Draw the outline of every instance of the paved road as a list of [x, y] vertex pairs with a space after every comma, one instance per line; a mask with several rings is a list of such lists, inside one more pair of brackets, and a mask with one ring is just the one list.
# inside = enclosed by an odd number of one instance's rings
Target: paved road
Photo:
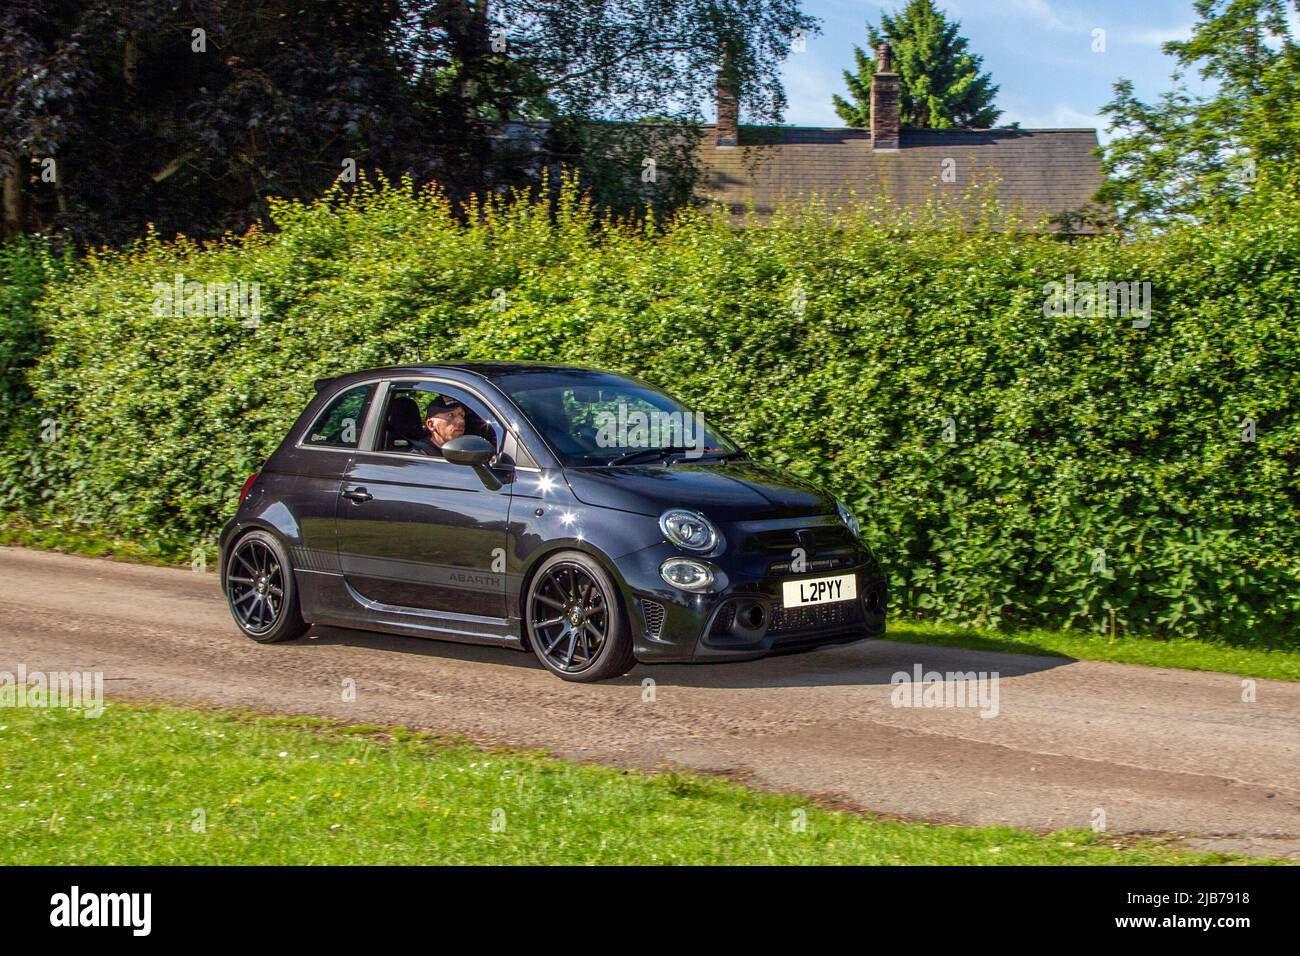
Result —
[[[525, 653], [319, 628], [295, 643], [262, 647], [242, 637], [231, 623], [213, 575], [0, 547], [0, 670], [103, 670], [108, 696], [199, 702], [394, 724], [464, 735], [477, 741], [545, 749], [563, 757], [645, 768], [676, 767], [731, 774], [761, 788], [804, 792], [880, 813], [962, 824], [1007, 824], [1039, 830], [1089, 826], [1100, 809], [1111, 833], [1166, 832], [1191, 835], [1188, 844], [1300, 859], [1300, 684], [1258, 680], [1254, 703], [1243, 703], [1240, 677], [962, 650], [880, 641], [757, 662], [723, 665], [638, 667], [620, 681], [591, 686], [561, 682]], [[997, 717], [980, 717], [980, 707], [898, 707], [891, 704], [892, 676], [922, 671], [999, 672]], [[344, 702], [342, 688], [348, 677], [356, 682], [356, 702]], [[652, 702], [642, 687], [646, 677], [655, 682]]]

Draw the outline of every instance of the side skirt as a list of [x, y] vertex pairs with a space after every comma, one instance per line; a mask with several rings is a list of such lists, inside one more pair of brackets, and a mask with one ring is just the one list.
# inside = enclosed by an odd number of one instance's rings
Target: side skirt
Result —
[[297, 569], [295, 574], [304, 619], [314, 624], [375, 631], [400, 635], [480, 645], [508, 647], [519, 650], [526, 650], [520, 635], [518, 619], [489, 617], [393, 606], [370, 601], [350, 587], [341, 574]]

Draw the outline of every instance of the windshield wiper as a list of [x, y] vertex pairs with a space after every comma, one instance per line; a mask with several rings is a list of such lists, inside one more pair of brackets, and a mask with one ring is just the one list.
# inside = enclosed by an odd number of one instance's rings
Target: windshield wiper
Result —
[[672, 454], [683, 454], [697, 450], [693, 447], [677, 446], [666, 446], [640, 449], [616, 457], [606, 462], [608, 466], [633, 463], [644, 458], [652, 458], [657, 457], [662, 459]]
[[730, 451], [715, 451], [703, 450], [696, 446], [668, 446], [640, 449], [616, 457], [604, 463], [608, 466], [634, 463], [640, 460], [657, 458], [661, 460], [667, 459], [671, 455], [699, 453], [701, 457], [706, 457], [717, 460], [723, 460], [744, 455], [740, 450]]

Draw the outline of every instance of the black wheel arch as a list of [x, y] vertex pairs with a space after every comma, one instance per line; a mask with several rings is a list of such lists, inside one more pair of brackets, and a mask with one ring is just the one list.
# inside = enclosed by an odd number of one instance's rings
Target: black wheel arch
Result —
[[[218, 571], [218, 583], [224, 594], [226, 583], [226, 573], [230, 556], [241, 541], [251, 533], [258, 531], [266, 533], [273, 537], [283, 549], [288, 560], [288, 570], [292, 574], [295, 586], [301, 595], [303, 583], [298, 574], [298, 569], [294, 562], [294, 546], [286, 537], [282, 529], [269, 522], [255, 518], [244, 522], [231, 522], [224, 531], [219, 550]], [[299, 599], [300, 614], [310, 623], [314, 620], [314, 616], [308, 617], [306, 612], [307, 604]]]
[[627, 584], [613, 560], [601, 550], [579, 539], [566, 539], [549, 542], [530, 556], [528, 565], [523, 571], [517, 597], [519, 612], [519, 629], [522, 645], [526, 650], [531, 648], [526, 621], [527, 611], [527, 596], [533, 580], [538, 570], [547, 560], [558, 554], [574, 552], [594, 560], [610, 576], [616, 590], [617, 608], [625, 625], [631, 623], [628, 601], [628, 591]]

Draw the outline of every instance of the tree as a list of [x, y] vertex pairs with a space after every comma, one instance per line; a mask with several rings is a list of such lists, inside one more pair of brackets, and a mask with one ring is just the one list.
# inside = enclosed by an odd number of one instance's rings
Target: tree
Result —
[[0, 175], [4, 180], [6, 233], [34, 230], [57, 232], [84, 243], [123, 240], [153, 222], [161, 233], [206, 236], [246, 228], [264, 217], [267, 196], [310, 196], [322, 190], [351, 163], [363, 168], [406, 159], [400, 146], [415, 137], [403, 68], [389, 42], [400, 10], [396, 0], [320, 0], [307, 8], [289, 0], [265, 0], [251, 5], [196, 0], [8, 0], [0, 18]]
[[[697, 104], [714, 100], [718, 68], [724, 57], [732, 68], [741, 107], [751, 123], [778, 123], [787, 103], [778, 70], [797, 32], [814, 32], [818, 22], [802, 13], [796, 0], [409, 0], [403, 44], [416, 65], [415, 83], [431, 120], [444, 180], [458, 196], [510, 183], [538, 156], [502, 148], [501, 123], [515, 119], [543, 120], [543, 166], [554, 160], [583, 168], [583, 181], [598, 203], [625, 208], [647, 201], [661, 208], [689, 200], [699, 173], [695, 147], [700, 116]], [[644, 181], [645, 159], [655, 159], [654, 182]], [[649, 115], [662, 120], [653, 124], [639, 122]]]
[[[786, 104], [777, 69], [796, 32], [816, 28], [794, 0], [315, 0], [307, 5], [289, 0], [6, 0], [0, 7], [0, 160], [5, 234], [47, 230], [83, 243], [122, 241], [154, 225], [159, 233], [209, 237], [264, 221], [269, 196], [311, 198], [342, 174], [378, 169], [392, 178], [409, 172], [418, 183], [436, 178], [454, 200], [534, 183], [560, 161], [581, 168], [597, 202], [625, 209], [647, 202], [666, 208], [689, 200], [695, 183], [699, 103], [712, 100], [718, 65], [724, 56], [733, 64], [742, 105], [753, 122], [778, 121]], [[515, 120], [547, 121], [520, 136]], [[655, 176], [644, 177], [645, 159], [655, 159]], [[661, 124], [634, 123], [647, 115], [661, 116]]]
[[851, 127], [870, 128], [870, 83], [876, 69], [875, 48], [883, 41], [892, 47], [894, 69], [900, 76], [900, 124], [914, 128], [992, 127], [1002, 113], [993, 106], [998, 91], [989, 74], [981, 74], [982, 58], [967, 51], [968, 40], [959, 35], [960, 23], [948, 21], [930, 0], [911, 0], [901, 13], [891, 16], [882, 13], [880, 28], [867, 23], [871, 54], [854, 46], [855, 72], [843, 71], [850, 98], [832, 97], [837, 114]]
[[[1286, 0], [1196, 0], [1198, 19], [1190, 39], [1166, 43], [1163, 50], [1177, 59], [1172, 88], [1151, 105], [1137, 98], [1131, 81], [1120, 79], [1114, 86], [1115, 98], [1102, 109], [1110, 118], [1110, 131], [1120, 133], [1101, 151], [1107, 180], [1097, 199], [1114, 205], [1122, 221], [1130, 224], [1145, 223], [1158, 226], [1177, 221], [1199, 221], [1237, 203], [1265, 180], [1285, 182], [1300, 153], [1300, 50], [1288, 26]], [[1184, 82], [1185, 70], [1195, 67], [1204, 79], [1213, 80], [1213, 94], [1192, 96]]]

